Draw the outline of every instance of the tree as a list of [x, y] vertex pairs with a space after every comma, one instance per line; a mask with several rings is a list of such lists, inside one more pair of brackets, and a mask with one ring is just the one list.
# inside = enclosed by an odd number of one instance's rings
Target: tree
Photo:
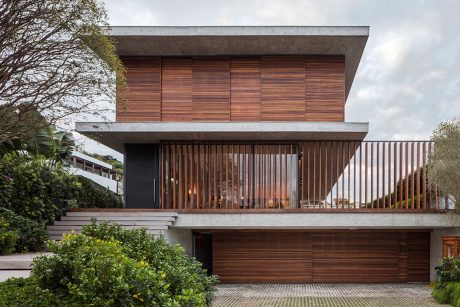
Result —
[[434, 150], [431, 154], [430, 175], [433, 182], [436, 183], [442, 193], [456, 204], [457, 209], [459, 208], [460, 192], [460, 119], [443, 122], [432, 132], [432, 141], [434, 141]]
[[[114, 86], [122, 90], [126, 87], [122, 63], [115, 53], [114, 41], [107, 34], [108, 24], [105, 9], [94, 0], [40, 0], [2, 0], [0, 4], [0, 119], [0, 143], [10, 140], [26, 137], [43, 127], [67, 119], [72, 115], [83, 114], [102, 114], [114, 100]], [[43, 114], [45, 122], [34, 116], [35, 111]]]

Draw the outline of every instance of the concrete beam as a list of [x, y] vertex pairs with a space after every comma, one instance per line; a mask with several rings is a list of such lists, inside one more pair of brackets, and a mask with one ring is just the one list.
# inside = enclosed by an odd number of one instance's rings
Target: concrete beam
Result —
[[115, 26], [109, 30], [109, 35], [117, 41], [117, 53], [121, 56], [206, 56], [227, 55], [244, 56], [272, 54], [273, 55], [305, 54], [324, 55], [345, 55], [345, 92], [347, 97], [349, 92], [369, 35], [369, 27], [344, 27], [338, 26], [330, 27], [290, 26], [213, 26], [167, 27]]
[[227, 122], [221, 123], [178, 122], [125, 123], [115, 122], [99, 123], [89, 122], [80, 122], [75, 124], [77, 131], [119, 152], [123, 152], [123, 144], [157, 143], [163, 141], [296, 141], [331, 140], [362, 141], [368, 132], [368, 123], [330, 122]]
[[373, 212], [339, 213], [318, 213], [307, 212], [303, 213], [222, 213], [218, 214], [208, 213], [179, 213], [178, 217], [171, 227], [176, 228], [207, 229], [438, 229], [459, 227], [460, 221], [458, 214], [432, 213], [377, 213]]

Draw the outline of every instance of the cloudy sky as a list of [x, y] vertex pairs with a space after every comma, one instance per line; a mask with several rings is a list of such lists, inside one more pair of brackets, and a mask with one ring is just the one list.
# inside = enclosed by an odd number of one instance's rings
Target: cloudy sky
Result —
[[[315, 1], [285, 0], [258, 0], [254, 1], [232, 0], [169, 0], [165, 1], [137, 0], [124, 1], [118, 0], [105, 0], [111, 25], [168, 26], [233, 25], [296, 25], [319, 26], [370, 26], [370, 35], [346, 105], [346, 121], [371, 123], [367, 140], [400, 140], [427, 139], [440, 121], [460, 117], [460, 16], [460, 1], [443, 1], [439, 0], [425, 1], [383, 1], [358, 0], [340, 1], [325, 0]], [[105, 153], [114, 153], [102, 147], [88, 144], [86, 149]]]

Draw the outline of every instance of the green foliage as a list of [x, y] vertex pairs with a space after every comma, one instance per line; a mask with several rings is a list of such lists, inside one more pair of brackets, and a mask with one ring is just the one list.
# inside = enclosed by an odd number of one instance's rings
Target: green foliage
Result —
[[199, 262], [194, 259], [187, 256], [181, 246], [177, 245], [171, 246], [163, 239], [154, 239], [147, 233], [145, 229], [124, 230], [119, 226], [106, 223], [97, 224], [93, 223], [83, 227], [82, 233], [89, 236], [104, 240], [109, 240], [114, 239], [122, 243], [122, 249], [128, 256], [134, 259], [146, 261], [149, 265], [166, 274], [167, 281], [170, 285], [170, 292], [175, 296], [179, 296], [184, 293], [197, 294], [206, 294], [205, 300], [209, 305], [213, 294], [214, 286], [217, 282], [216, 276], [208, 277], [205, 271]]
[[460, 197], [460, 119], [451, 121], [443, 122], [433, 131], [432, 138], [435, 144], [434, 151], [431, 155], [431, 163], [429, 167], [431, 179], [437, 184], [443, 194], [450, 197], [456, 204], [457, 208], [458, 208]]
[[62, 293], [64, 297], [71, 298], [71, 301], [81, 305], [106, 306], [152, 305], [169, 306], [174, 302], [168, 292], [168, 285], [165, 281], [164, 274], [150, 269], [147, 263], [129, 258], [123, 251], [118, 241], [104, 241], [86, 236], [78, 235], [69, 235], [60, 243], [51, 245], [51, 249], [57, 256], [45, 256], [35, 259], [31, 278], [36, 280], [39, 287], [48, 290], [52, 293]]
[[12, 211], [5, 208], [0, 208], [0, 217], [8, 221], [10, 229], [14, 230], [17, 234], [17, 239], [14, 248], [14, 252], [25, 252], [30, 251], [35, 252], [43, 250], [45, 246], [45, 242], [48, 238], [46, 230], [43, 224], [38, 223], [32, 220], [16, 214]]
[[34, 259], [31, 277], [27, 279], [13, 279], [0, 285], [0, 305], [29, 306], [203, 306], [210, 305], [212, 294], [217, 281], [215, 277], [209, 277], [196, 260], [189, 258], [181, 247], [168, 245], [162, 238], [156, 239], [146, 233], [146, 229], [124, 230], [118, 226], [102, 223], [98, 225], [94, 223], [84, 228], [82, 235], [72, 234], [68, 235], [60, 242], [50, 242], [50, 249], [54, 254], [50, 256], [44, 256]]
[[450, 282], [446, 284], [437, 283], [433, 289], [432, 294], [436, 301], [441, 304], [449, 304], [456, 307], [460, 307], [460, 282]]
[[81, 176], [77, 176], [77, 181], [80, 185], [80, 191], [78, 199], [78, 208], [122, 208], [123, 206], [122, 200], [121, 196], [113, 192], [108, 189], [103, 187], [87, 178]]
[[436, 272], [438, 276], [438, 282], [442, 284], [449, 282], [460, 282], [460, 257], [444, 257], [442, 260], [440, 265], [435, 268]]
[[11, 153], [4, 156], [0, 161], [0, 174], [12, 179], [12, 190], [8, 199], [1, 199], [0, 207], [4, 207], [9, 209], [18, 214], [33, 220], [39, 223], [52, 223], [56, 217], [61, 216], [67, 208], [76, 207], [78, 200], [79, 184], [76, 180], [75, 176], [69, 174], [59, 165], [54, 165], [43, 159], [34, 159], [18, 154]]
[[37, 307], [60, 306], [77, 306], [77, 305], [65, 300], [60, 297], [53, 294], [48, 290], [41, 289], [33, 279], [29, 278], [12, 278], [0, 284], [0, 306], [32, 306]]
[[122, 207], [122, 202], [120, 196], [86, 179], [67, 173], [60, 163], [54, 164], [42, 158], [33, 158], [15, 153], [10, 153], [3, 156], [0, 160], [0, 187], [6, 187], [0, 194], [0, 207], [9, 209], [15, 213], [42, 224], [50, 224], [57, 218], [63, 215], [68, 208], [80, 207], [85, 208], [109, 208]]
[[9, 224], [3, 217], [0, 217], [0, 255], [5, 255], [14, 252], [17, 238], [17, 233], [13, 230], [10, 229], [10, 225]]

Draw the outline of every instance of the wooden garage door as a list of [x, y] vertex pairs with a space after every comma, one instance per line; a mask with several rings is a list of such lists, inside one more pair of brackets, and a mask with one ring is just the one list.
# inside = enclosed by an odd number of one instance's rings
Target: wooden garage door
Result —
[[237, 231], [233, 232], [216, 232], [213, 236], [213, 272], [220, 276], [222, 283], [291, 283], [324, 282], [423, 282], [429, 281], [429, 232], [341, 231], [309, 232], [298, 232]]
[[303, 283], [311, 281], [311, 238], [310, 234], [302, 233], [283, 232], [279, 233], [271, 232], [233, 232], [229, 233], [215, 233], [213, 236], [213, 273], [220, 277], [221, 282], [226, 283], [252, 283], [256, 282], [267, 283]]

